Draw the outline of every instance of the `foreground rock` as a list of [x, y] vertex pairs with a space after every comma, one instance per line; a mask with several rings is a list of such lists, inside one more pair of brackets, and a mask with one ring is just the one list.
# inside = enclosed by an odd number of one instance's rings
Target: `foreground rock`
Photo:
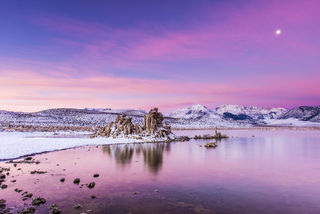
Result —
[[61, 212], [59, 208], [58, 208], [56, 204], [52, 204], [50, 207], [49, 212], [51, 214], [60, 214]]
[[33, 207], [30, 207], [26, 208], [20, 211], [19, 214], [31, 214], [35, 212], [37, 210]]
[[142, 126], [138, 124], [133, 124], [132, 118], [128, 117], [124, 114], [118, 115], [115, 121], [104, 127], [99, 131], [90, 137], [97, 137], [97, 136], [118, 138], [123, 137], [128, 137], [133, 138], [138, 140], [147, 139], [151, 141], [155, 140], [160, 141], [160, 140], [165, 141], [172, 141], [176, 138], [171, 131], [171, 127], [163, 124], [163, 115], [159, 112], [157, 108], [155, 108], [150, 110], [148, 114], [144, 116], [143, 124]]
[[35, 206], [40, 206], [41, 204], [45, 204], [46, 203], [46, 199], [39, 197], [35, 197], [37, 198], [33, 198], [32, 201], [32, 205]]

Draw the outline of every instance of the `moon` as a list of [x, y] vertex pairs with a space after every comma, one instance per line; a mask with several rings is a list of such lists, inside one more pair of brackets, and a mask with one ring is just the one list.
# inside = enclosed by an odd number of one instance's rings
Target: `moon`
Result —
[[281, 34], [281, 30], [279, 29], [278, 29], [275, 31], [276, 35], [280, 35]]

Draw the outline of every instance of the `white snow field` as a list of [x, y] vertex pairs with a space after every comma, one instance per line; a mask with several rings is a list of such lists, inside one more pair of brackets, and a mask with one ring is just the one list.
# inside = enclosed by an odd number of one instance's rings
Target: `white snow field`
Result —
[[284, 126], [301, 127], [320, 127], [320, 123], [319, 122], [303, 121], [293, 118], [290, 118], [286, 119], [265, 119], [264, 121], [267, 125], [272, 126]]
[[107, 138], [101, 137], [93, 138], [89, 138], [89, 136], [85, 136], [78, 133], [66, 135], [63, 133], [56, 136], [54, 133], [32, 132], [0, 132], [0, 160], [12, 159], [28, 155], [46, 152], [66, 149], [76, 147], [88, 145], [120, 144], [139, 142], [161, 141], [161, 139], [153, 138], [147, 138], [147, 137], [138, 140], [133, 138]]

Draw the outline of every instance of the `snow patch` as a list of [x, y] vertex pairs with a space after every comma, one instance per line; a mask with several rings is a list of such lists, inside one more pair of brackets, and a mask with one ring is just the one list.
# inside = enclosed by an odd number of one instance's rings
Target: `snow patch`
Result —
[[89, 136], [77, 135], [79, 134], [65, 136], [61, 135], [55, 136], [54, 133], [32, 132], [34, 133], [26, 132], [0, 132], [0, 160], [11, 159], [33, 154], [66, 149], [76, 147], [88, 145], [94, 145], [117, 144], [125, 144], [129, 143], [140, 142], [161, 141], [161, 139], [153, 138], [149, 137], [145, 137], [141, 139], [127, 138], [124, 137], [120, 138], [111, 138], [99, 137], [91, 139]]

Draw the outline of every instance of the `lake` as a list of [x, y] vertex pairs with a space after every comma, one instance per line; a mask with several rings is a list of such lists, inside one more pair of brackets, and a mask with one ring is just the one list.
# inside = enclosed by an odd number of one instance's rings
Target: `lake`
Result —
[[[36, 155], [33, 157], [41, 163], [35, 164], [18, 163], [15, 168], [12, 163], [0, 162], [0, 167], [10, 167], [10, 175], [6, 177], [8, 187], [0, 191], [0, 198], [6, 199], [7, 205], [15, 212], [30, 206], [31, 200], [21, 201], [21, 194], [13, 190], [17, 188], [48, 200], [45, 204], [38, 207], [36, 213], [48, 213], [49, 206], [54, 203], [61, 209], [62, 213], [205, 213], [320, 213], [320, 130], [251, 129], [253, 130], [222, 130], [231, 137], [217, 142], [218, 148], [204, 148], [204, 143], [213, 141], [201, 140], [193, 140], [186, 142], [89, 146]], [[188, 135], [203, 134], [211, 132], [203, 129], [202, 131], [175, 131], [180, 135]], [[95, 187], [90, 189], [83, 185], [95, 181]], [[34, 170], [47, 171], [43, 174], [29, 174]], [[80, 185], [73, 183], [74, 178], [80, 178]], [[93, 178], [94, 173], [99, 173], [99, 177]], [[60, 182], [60, 178], [65, 178], [65, 182]], [[73, 208], [77, 204], [81, 204], [77, 209]]]

